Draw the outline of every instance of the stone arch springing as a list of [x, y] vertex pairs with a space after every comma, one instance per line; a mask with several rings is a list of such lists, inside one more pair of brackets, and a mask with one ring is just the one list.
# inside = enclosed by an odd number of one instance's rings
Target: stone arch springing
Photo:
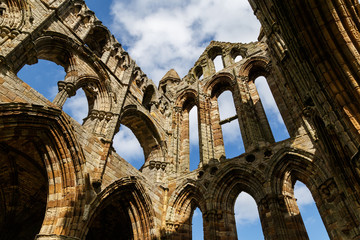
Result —
[[185, 91], [177, 98], [176, 105], [176, 119], [175, 117], [176, 125], [175, 123], [176, 128], [175, 130], [177, 137], [176, 142], [177, 140], [177, 154], [176, 161], [175, 165], [177, 172], [189, 172], [190, 168], [190, 141], [189, 122], [190, 124], [189, 113], [193, 107], [197, 106], [197, 91], [190, 89]]
[[[203, 187], [190, 180], [187, 180], [179, 185], [172, 194], [169, 200], [173, 204], [168, 207], [166, 215], [166, 229], [165, 234], [174, 238], [178, 237], [183, 238], [192, 239], [192, 230], [191, 223], [193, 214], [195, 209], [199, 208], [202, 213], [206, 213], [206, 207], [204, 199], [204, 191]], [[208, 233], [204, 232], [204, 239], [206, 239]]]
[[[139, 239], [150, 240], [154, 238], [154, 215], [152, 203], [145, 189], [139, 179], [135, 177], [125, 177], [116, 181], [107, 187], [100, 193], [96, 197], [91, 203], [89, 207], [90, 210], [88, 215], [84, 219], [86, 222], [80, 235], [82, 239], [92, 240], [93, 239], [114, 239], [114, 237], [126, 240], [129, 239]], [[108, 222], [111, 225], [101, 227], [102, 221]], [[114, 220], [116, 224], [110, 222]]]
[[198, 80], [202, 80], [204, 76], [203, 70], [202, 66], [199, 65], [195, 67], [193, 71], [194, 71], [194, 75]]
[[119, 129], [121, 123], [126, 126], [133, 132], [140, 144], [143, 149], [144, 153], [145, 162], [143, 168], [149, 166], [151, 162], [164, 162], [164, 155], [162, 147], [162, 140], [160, 136], [159, 132], [156, 126], [150, 118], [145, 113], [140, 110], [134, 105], [129, 105], [124, 107], [119, 121], [117, 129]]

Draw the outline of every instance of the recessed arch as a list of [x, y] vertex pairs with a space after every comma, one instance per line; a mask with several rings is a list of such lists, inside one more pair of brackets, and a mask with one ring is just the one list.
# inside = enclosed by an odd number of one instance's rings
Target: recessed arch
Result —
[[[76, 233], [70, 231], [70, 226], [78, 224], [79, 219], [74, 218], [73, 212], [80, 211], [83, 206], [79, 201], [82, 175], [82, 167], [84, 163], [84, 157], [80, 147], [69, 124], [60, 111], [53, 109], [44, 109], [40, 107], [31, 107], [24, 104], [15, 104], [11, 107], [5, 107], [1, 112], [0, 116], [2, 123], [0, 130], [0, 140], [2, 146], [8, 145], [23, 156], [28, 156], [28, 160], [37, 158], [36, 155], [40, 156], [36, 169], [42, 169], [41, 161], [44, 167], [43, 171], [47, 174], [48, 189], [46, 189], [47, 193], [47, 200], [46, 211], [43, 218], [40, 222], [42, 224], [39, 236], [46, 236], [55, 234], [59, 231], [68, 236], [72, 236]], [[69, 205], [66, 209], [60, 204], [64, 201], [68, 201]], [[61, 220], [64, 224], [61, 225], [55, 224]], [[37, 177], [37, 181], [40, 181], [42, 177]], [[41, 191], [39, 191], [39, 196], [42, 196]], [[23, 143], [19, 145], [19, 140]], [[32, 186], [29, 183], [27, 187]]]
[[[193, 89], [187, 89], [186, 91], [182, 92], [180, 96], [178, 96], [175, 103], [177, 107], [176, 117], [175, 121], [178, 126], [176, 130], [178, 135], [179, 147], [177, 154], [179, 155], [178, 159], [180, 159], [176, 163], [176, 168], [183, 172], [190, 172], [190, 123], [192, 123], [195, 118], [191, 120], [190, 117], [190, 112], [194, 114], [195, 108], [196, 110], [195, 114], [198, 116], [198, 110], [197, 92]], [[191, 142], [191, 144], [199, 146], [198, 142]], [[192, 157], [196, 155], [194, 154]]]
[[91, 28], [91, 29], [87, 35], [84, 40], [85, 44], [100, 58], [101, 58], [106, 48], [110, 43], [111, 39], [111, 35], [108, 29], [105, 27], [101, 25], [96, 25]]
[[118, 125], [122, 124], [126, 126], [133, 132], [140, 144], [144, 152], [145, 164], [147, 164], [152, 160], [160, 161], [164, 161], [164, 155], [161, 143], [163, 141], [160, 136], [159, 132], [156, 126], [153, 122], [147, 115], [147, 114], [138, 109], [135, 105], [126, 105], [123, 109]]
[[[235, 214], [234, 209], [236, 200], [241, 192], [245, 192], [253, 198], [258, 205], [266, 195], [262, 183], [265, 179], [262, 173], [256, 169], [232, 164], [230, 164], [216, 173], [216, 180], [208, 186], [209, 195], [213, 204], [213, 209], [216, 209], [220, 215], [219, 216], [215, 226], [224, 224], [226, 223], [230, 228], [211, 230], [219, 236], [223, 235], [232, 236], [232, 239], [236, 239], [236, 235]], [[260, 218], [264, 217], [259, 214]]]
[[[293, 225], [292, 231], [296, 231], [292, 234], [300, 234], [307, 236], [306, 230], [301, 217], [294, 195], [294, 186], [297, 180], [305, 184], [310, 191], [315, 202], [318, 207], [319, 212], [330, 237], [341, 236], [346, 238], [348, 232], [340, 230], [352, 225], [357, 226], [356, 220], [344, 219], [344, 217], [337, 217], [325, 210], [332, 207], [333, 211], [342, 212], [346, 212], [347, 217], [355, 214], [346, 207], [346, 203], [344, 199], [340, 197], [340, 190], [335, 179], [329, 175], [330, 171], [324, 161], [310, 154], [303, 151], [287, 149], [288, 151], [283, 150], [279, 153], [275, 154], [274, 163], [271, 169], [275, 169], [271, 173], [271, 183], [272, 191], [277, 194], [287, 196], [287, 200], [285, 205], [289, 212], [289, 224]], [[332, 223], [340, 227], [336, 229], [331, 228]]]
[[144, 92], [143, 97], [142, 103], [145, 108], [149, 111], [150, 111], [152, 104], [154, 104], [156, 100], [156, 88], [152, 85], [150, 85], [146, 87]]
[[[81, 239], [85, 239], [89, 240], [96, 239], [112, 239], [114, 237], [126, 240], [129, 239], [152, 239], [154, 236], [152, 230], [154, 227], [154, 215], [152, 203], [147, 193], [140, 180], [135, 177], [126, 177], [116, 181], [104, 189], [92, 202], [90, 206], [90, 211], [86, 219], [86, 223], [81, 232]], [[107, 221], [108, 217], [112, 218], [117, 224], [110, 224], [109, 228], [98, 226], [101, 224], [101, 220]]]
[[[206, 212], [206, 206], [204, 198], [205, 189], [191, 180], [187, 180], [179, 184], [179, 185], [172, 194], [169, 201], [172, 205], [168, 209], [166, 214], [167, 234], [174, 236], [191, 238], [192, 236], [191, 222], [194, 211], [198, 207], [203, 214]], [[205, 240], [208, 233], [204, 232]]]

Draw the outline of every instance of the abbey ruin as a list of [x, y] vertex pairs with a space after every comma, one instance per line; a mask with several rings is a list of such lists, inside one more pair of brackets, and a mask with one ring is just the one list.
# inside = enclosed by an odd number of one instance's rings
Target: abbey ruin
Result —
[[[360, 31], [360, 6], [358, 0], [248, 0], [263, 28], [257, 43], [237, 43], [212, 42], [182, 80], [174, 70], [170, 70], [161, 80], [158, 87], [153, 83], [82, 0], [0, 0], [0, 239], [78, 240], [109, 239], [191, 239], [191, 220], [194, 209], [198, 207], [203, 214], [205, 239], [237, 239], [234, 214], [235, 199], [242, 191], [250, 194], [256, 201], [265, 240], [309, 239], [294, 196], [294, 184], [298, 180], [304, 183], [312, 194], [330, 239], [360, 239]], [[39, 59], [46, 59], [62, 66], [66, 72], [66, 77], [58, 83], [58, 93], [52, 103], [19, 78], [16, 73], [24, 66], [37, 63]], [[226, 158], [217, 101], [218, 96], [226, 90], [232, 92], [237, 115], [230, 119], [239, 122], [246, 152], [234, 158]], [[275, 142], [254, 82], [259, 75], [266, 78], [291, 138], [279, 142]], [[144, 152], [145, 162], [139, 171], [115, 152], [112, 143], [121, 123], [131, 129], [139, 141]], [[199, 123], [200, 164], [197, 170], [189, 171], [189, 112], [195, 105], [198, 109]], [[82, 125], [61, 111], [65, 101], [74, 95], [78, 89], [83, 89], [88, 100], [89, 112]], [[218, 56], [222, 57], [224, 69], [216, 73], [213, 61]], [[243, 59], [237, 62], [233, 59], [240, 55]]]

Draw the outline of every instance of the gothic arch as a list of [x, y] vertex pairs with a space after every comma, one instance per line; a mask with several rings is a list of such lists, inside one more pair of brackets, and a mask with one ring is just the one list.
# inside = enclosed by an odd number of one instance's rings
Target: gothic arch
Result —
[[[79, 225], [79, 220], [74, 217], [76, 212], [80, 212], [83, 205], [81, 194], [82, 182], [83, 175], [82, 168], [85, 161], [84, 156], [69, 123], [59, 110], [51, 109], [42, 109], [42, 108], [24, 104], [15, 104], [11, 106], [1, 106], [2, 110], [0, 116], [2, 122], [0, 130], [0, 142], [10, 146], [17, 151], [29, 156], [35, 156], [33, 152], [37, 152], [37, 156], [42, 156], [40, 161], [44, 163], [44, 171], [46, 171], [48, 184], [48, 190], [46, 211], [42, 227], [38, 236], [46, 236], [54, 234], [71, 236], [75, 233], [70, 231], [74, 226]], [[22, 147], [27, 142], [34, 144], [26, 150]], [[57, 224], [62, 221], [62, 224]]]
[[238, 119], [238, 121], [242, 135], [244, 136], [242, 124], [242, 120], [240, 112], [241, 102], [237, 100], [240, 99], [240, 94], [238, 86], [233, 75], [229, 73], [224, 72], [220, 72], [216, 74], [205, 84], [203, 92], [205, 93], [206, 97], [205, 101], [208, 107], [205, 114], [208, 118], [208, 120], [211, 130], [211, 136], [213, 140], [213, 147], [215, 151], [215, 155], [214, 158], [218, 159], [225, 155], [224, 138], [221, 125], [222, 125], [221, 121], [226, 119], [220, 119], [220, 113], [219, 109], [218, 98], [224, 91], [229, 90], [232, 94], [232, 100], [234, 104], [235, 108], [235, 116], [231, 116], [232, 120]]
[[156, 87], [154, 85], [150, 84], [145, 88], [143, 96], [142, 104], [146, 109], [150, 111], [151, 107], [156, 101], [157, 100], [156, 93]]
[[[82, 239], [99, 239], [96, 237], [105, 237], [111, 235], [105, 227], [101, 229], [96, 228], [97, 219], [102, 217], [102, 213], [106, 212], [105, 210], [115, 204], [116, 207], [120, 207], [122, 216], [118, 216], [114, 215], [113, 217], [121, 217], [120, 221], [123, 220], [126, 222], [120, 222], [121, 226], [114, 226], [118, 229], [109, 229], [112, 230], [116, 230], [121, 229], [122, 233], [129, 234], [124, 236], [116, 236], [119, 237], [123, 237], [120, 239], [136, 239], [151, 240], [154, 236], [154, 219], [155, 215], [153, 206], [151, 200], [148, 195], [140, 180], [133, 176], [122, 178], [114, 182], [97, 195], [95, 199], [89, 204], [89, 212], [84, 219], [86, 223], [78, 237]], [[104, 232], [97, 233], [97, 229]]]
[[215, 180], [209, 187], [210, 196], [212, 196], [213, 206], [214, 209], [229, 209], [233, 208], [237, 196], [243, 191], [247, 192], [249, 194], [254, 198], [258, 204], [265, 195], [262, 184], [265, 180], [263, 173], [254, 168], [238, 165], [230, 164], [220, 170], [216, 173]]
[[228, 90], [235, 94], [238, 92], [235, 86], [235, 88], [234, 89], [235, 78], [232, 74], [224, 72], [222, 72], [214, 75], [206, 84], [204, 88], [204, 92], [208, 95], [212, 97], [216, 96], [217, 98], [223, 91]]
[[[175, 168], [179, 170], [184, 173], [190, 171], [190, 112], [193, 107], [198, 105], [198, 94], [196, 90], [192, 89], [187, 89], [182, 92], [176, 99], [175, 104], [176, 108], [174, 113], [173, 124], [175, 135], [174, 141], [177, 141], [176, 146], [177, 144], [177, 155], [175, 164]], [[197, 110], [199, 111], [199, 107]]]
[[106, 81], [102, 81], [96, 76], [80, 76], [80, 77], [76, 79], [74, 84], [76, 90], [82, 87], [84, 91], [88, 100], [89, 108], [89, 112], [93, 109], [100, 111], [103, 111], [108, 112], [112, 110], [112, 101], [110, 96], [111, 92], [108, 85]]
[[189, 179], [183, 181], [174, 191], [169, 199], [169, 203], [171, 203], [167, 210], [166, 217], [166, 232], [168, 235], [184, 237], [191, 237], [191, 227], [192, 215], [197, 206], [203, 214], [207, 211], [206, 204], [204, 196], [206, 191], [202, 185], [196, 183], [195, 181]]
[[241, 66], [240, 71], [240, 76], [248, 77], [249, 82], [250, 81], [254, 81], [258, 76], [262, 76], [266, 77], [269, 73], [269, 69], [267, 67], [270, 62], [269, 58], [263, 57], [252, 57], [249, 59]]
[[[211, 206], [210, 212], [216, 215], [212, 220], [213, 228], [208, 230], [214, 236], [229, 236], [229, 239], [237, 239], [235, 232], [236, 227], [235, 222], [235, 214], [234, 210], [235, 202], [240, 193], [244, 191], [253, 197], [259, 208], [259, 204], [266, 194], [263, 184], [265, 180], [263, 173], [256, 169], [248, 166], [229, 164], [217, 172], [214, 176], [214, 180], [210, 185], [208, 189], [211, 204], [208, 205]], [[228, 226], [228, 228], [220, 228], [218, 227], [223, 225]]]
[[111, 44], [111, 35], [108, 29], [104, 26], [95, 22], [91, 27], [89, 31], [84, 39], [85, 44], [95, 53], [95, 55], [101, 58], [103, 54]]
[[181, 93], [176, 99], [175, 105], [181, 109], [190, 111], [193, 106], [197, 105], [198, 92], [194, 89], [186, 89], [185, 91], [181, 92]]
[[[140, 144], [143, 149], [145, 158], [145, 164], [154, 159], [162, 159], [164, 162], [164, 150], [162, 146], [163, 140], [155, 123], [150, 119], [146, 113], [139, 109], [134, 105], [128, 105], [123, 108], [118, 125], [119, 125], [122, 124], [128, 127], [134, 134], [138, 140]], [[117, 129], [120, 127], [118, 126]]]
[[269, 171], [269, 175], [271, 179], [273, 191], [276, 193], [281, 194], [283, 190], [283, 185], [284, 177], [294, 177], [298, 180], [302, 181], [303, 183], [311, 188], [310, 186], [319, 186], [331, 177], [327, 173], [331, 172], [322, 160], [307, 152], [297, 149], [284, 148], [272, 156], [272, 165]]
[[[346, 201], [337, 185], [337, 180], [329, 174], [332, 172], [324, 162], [311, 154], [306, 152], [293, 149], [283, 150], [279, 153], [275, 154], [273, 158], [274, 162], [270, 176], [271, 182], [271, 186], [273, 193], [280, 195], [285, 196], [283, 203], [286, 207], [290, 222], [295, 226], [292, 230], [300, 232], [306, 236], [306, 231], [300, 217], [299, 212], [294, 195], [294, 185], [297, 180], [303, 182], [309, 189], [315, 201], [322, 219], [330, 237], [335, 239], [338, 238], [349, 238], [349, 234], [353, 234], [348, 229], [359, 227], [358, 220], [356, 216], [356, 212], [353, 208], [349, 207]], [[329, 209], [343, 214], [337, 215], [333, 215]], [[335, 229], [331, 227], [334, 223], [337, 227]]]

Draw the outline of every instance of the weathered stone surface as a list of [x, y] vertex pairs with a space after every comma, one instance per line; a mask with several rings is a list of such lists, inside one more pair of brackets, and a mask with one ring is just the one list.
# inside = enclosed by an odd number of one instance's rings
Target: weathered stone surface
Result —
[[[359, 93], [360, 65], [359, 2], [347, 0], [327, 1], [297, 1], [249, 0], [262, 26], [259, 42], [245, 44], [241, 43], [211, 42], [183, 80], [171, 69], [160, 82], [157, 88], [82, 0], [35, 0], [29, 1], [1, 0], [0, 36], [0, 239], [191, 239], [191, 218], [195, 208], [199, 207], [203, 214], [205, 239], [236, 239], [234, 204], [239, 193], [244, 191], [250, 194], [257, 203], [265, 239], [308, 239], [294, 195], [294, 184], [299, 179], [310, 189], [331, 239], [360, 239], [360, 156], [358, 149], [360, 142], [360, 97]], [[63, 66], [67, 76], [58, 83], [58, 94], [51, 103], [15, 75], [26, 64], [35, 64], [39, 59], [46, 59]], [[254, 82], [259, 75], [266, 78], [291, 138], [279, 142], [275, 142]], [[112, 146], [113, 137], [119, 130], [120, 123], [134, 131], [144, 151], [145, 163], [139, 172], [115, 152]], [[246, 152], [232, 159], [226, 158], [221, 125], [234, 120], [239, 122]], [[83, 88], [89, 102], [89, 114], [81, 125], [60, 110], [68, 97], [73, 96], [79, 88]], [[189, 172], [189, 112], [196, 105], [198, 110], [200, 162], [198, 169]], [[217, 97], [226, 90], [231, 90], [236, 110], [236, 116], [220, 121]], [[225, 68], [216, 73], [213, 61], [220, 54]], [[235, 62], [237, 55], [242, 55], [242, 60]]]

